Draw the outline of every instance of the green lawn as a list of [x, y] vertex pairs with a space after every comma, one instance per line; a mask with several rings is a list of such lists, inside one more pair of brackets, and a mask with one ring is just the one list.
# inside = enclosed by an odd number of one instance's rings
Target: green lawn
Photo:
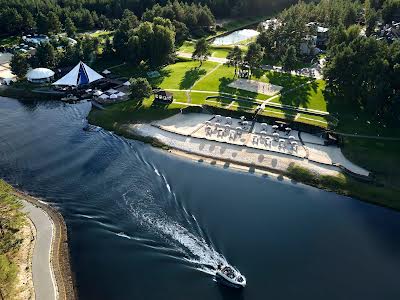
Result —
[[[210, 46], [211, 57], [222, 58], [226, 58], [229, 52], [233, 47], [234, 46]], [[178, 52], [191, 53], [189, 54], [193, 53], [194, 49], [194, 42], [189, 41], [185, 41], [182, 46], [178, 49]], [[247, 45], [246, 47], [244, 42], [244, 45], [239, 47], [244, 51], [247, 51]]]
[[161, 71], [162, 77], [157, 80], [161, 88], [168, 89], [180, 89], [185, 90], [190, 88], [194, 83], [217, 65], [217, 63], [207, 61], [203, 63], [201, 68], [199, 70], [199, 62], [195, 61], [187, 61], [185, 62], [179, 62], [172, 65], [166, 67]]
[[323, 93], [326, 84], [324, 80], [317, 80], [313, 82], [300, 87], [290, 92], [285, 93], [285, 90], [282, 90], [283, 94], [281, 97], [273, 99], [272, 102], [298, 107], [311, 109], [323, 111], [327, 111], [327, 104]]

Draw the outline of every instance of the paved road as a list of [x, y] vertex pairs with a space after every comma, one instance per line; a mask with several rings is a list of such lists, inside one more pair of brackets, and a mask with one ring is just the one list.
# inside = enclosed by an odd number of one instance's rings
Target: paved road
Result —
[[33, 272], [33, 282], [35, 291], [36, 299], [41, 300], [55, 300], [57, 294], [55, 282], [52, 269], [50, 262], [54, 225], [49, 217], [44, 211], [37, 207], [26, 201], [23, 201], [24, 206], [24, 210], [28, 215], [34, 224], [36, 229], [36, 239], [33, 254], [32, 270]]

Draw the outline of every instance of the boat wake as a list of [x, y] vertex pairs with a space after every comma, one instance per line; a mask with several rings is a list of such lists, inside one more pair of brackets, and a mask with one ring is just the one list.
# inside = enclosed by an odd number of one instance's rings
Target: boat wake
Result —
[[[150, 191], [153, 189], [147, 189], [143, 186], [139, 189], [137, 188], [139, 183], [134, 184], [128, 191], [122, 194], [123, 206], [127, 208], [132, 218], [138, 222], [149, 231], [161, 238], [170, 247], [182, 254], [184, 261], [195, 266], [196, 269], [211, 275], [215, 275], [216, 266], [221, 263], [229, 265], [223, 255], [216, 251], [207, 237], [199, 225], [195, 217], [190, 214], [176, 198], [164, 176], [160, 174], [158, 170], [154, 171], [161, 179], [163, 191], [157, 191], [157, 197]], [[134, 239], [122, 232], [117, 234], [125, 238]]]

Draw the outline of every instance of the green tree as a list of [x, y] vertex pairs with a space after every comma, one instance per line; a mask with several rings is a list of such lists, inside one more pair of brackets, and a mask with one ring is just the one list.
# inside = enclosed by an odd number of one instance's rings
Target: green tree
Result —
[[11, 60], [10, 64], [12, 73], [16, 75], [19, 78], [23, 78], [26, 74], [28, 70], [28, 60], [26, 56], [20, 52], [16, 52], [18, 53], [14, 54]]
[[131, 96], [134, 100], [139, 101], [143, 101], [143, 99], [150, 97], [152, 94], [152, 89], [150, 84], [146, 78], [131, 78], [130, 81], [131, 84], [130, 89]]
[[192, 56], [193, 59], [201, 61], [200, 62], [200, 67], [202, 66], [203, 62], [204, 61], [211, 55], [210, 50], [210, 46], [206, 39], [204, 38], [200, 39], [195, 43], [195, 48], [193, 53]]
[[235, 73], [240, 64], [243, 62], [243, 53], [239, 46], [235, 46], [232, 50], [230, 50], [227, 56], [228, 62], [228, 64], [235, 67]]
[[66, 32], [69, 37], [74, 37], [76, 33], [77, 29], [74, 23], [71, 18], [67, 17], [65, 21], [65, 28]]
[[45, 43], [41, 43], [37, 48], [36, 54], [34, 57], [34, 65], [38, 67], [54, 68], [57, 64], [56, 59], [56, 55], [54, 47], [49, 43], [47, 42]]
[[151, 45], [148, 47], [151, 49], [149, 62], [153, 66], [160, 66], [167, 63], [171, 61], [175, 48], [175, 34], [172, 28], [167, 26], [159, 25], [154, 25], [153, 30], [153, 36], [151, 41]]
[[56, 13], [52, 12], [49, 12], [47, 16], [47, 28], [48, 32], [53, 33], [60, 33], [61, 31], [61, 23]]
[[297, 56], [296, 49], [294, 46], [290, 46], [287, 50], [282, 60], [282, 65], [284, 70], [289, 71], [295, 70], [297, 65]]
[[258, 68], [262, 60], [263, 56], [263, 52], [261, 46], [257, 43], [251, 43], [249, 46], [244, 60], [249, 64], [251, 68]]

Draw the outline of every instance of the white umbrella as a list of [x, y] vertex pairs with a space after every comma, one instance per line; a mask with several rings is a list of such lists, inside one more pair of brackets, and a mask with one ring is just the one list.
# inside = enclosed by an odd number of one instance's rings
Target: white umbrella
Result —
[[130, 81], [127, 81], [122, 84], [125, 86], [130, 86], [131, 85]]
[[295, 137], [293, 136], [289, 136], [289, 140], [295, 140]]
[[95, 96], [99, 96], [103, 94], [103, 92], [99, 90], [97, 90], [93, 93]]
[[225, 125], [226, 128], [230, 128], [231, 126], [228, 124]]
[[106, 69], [105, 70], [101, 72], [105, 75], [107, 75], [111, 73], [112, 72]]
[[115, 99], [119, 97], [115, 94], [111, 94], [113, 95], [110, 95], [110, 99]]
[[219, 121], [218, 123], [217, 121], [215, 124], [216, 127], [219, 127], [220, 125]]
[[101, 99], [109, 99], [110, 98], [107, 94], [103, 94], [98, 97]]
[[288, 127], [284, 129], [287, 131], [291, 131], [292, 129]]
[[273, 136], [279, 136], [279, 133], [273, 133]]
[[110, 94], [114, 94], [118, 92], [117, 90], [110, 88], [112, 89], [107, 90], [106, 92]]
[[245, 120], [245, 116], [241, 116], [240, 118], [243, 122]]
[[243, 125], [248, 125], [250, 123], [247, 121], [243, 121]]
[[278, 129], [280, 127], [277, 125], [273, 125], [272, 128], [274, 129]]
[[266, 134], [266, 131], [262, 131], [259, 133], [263, 134]]
[[115, 95], [117, 95], [117, 97], [123, 97], [127, 94], [121, 91]]
[[243, 129], [240, 127], [236, 127], [237, 132], [238, 131], [241, 131]]
[[88, 93], [92, 92], [92, 89], [88, 89], [84, 92]]

